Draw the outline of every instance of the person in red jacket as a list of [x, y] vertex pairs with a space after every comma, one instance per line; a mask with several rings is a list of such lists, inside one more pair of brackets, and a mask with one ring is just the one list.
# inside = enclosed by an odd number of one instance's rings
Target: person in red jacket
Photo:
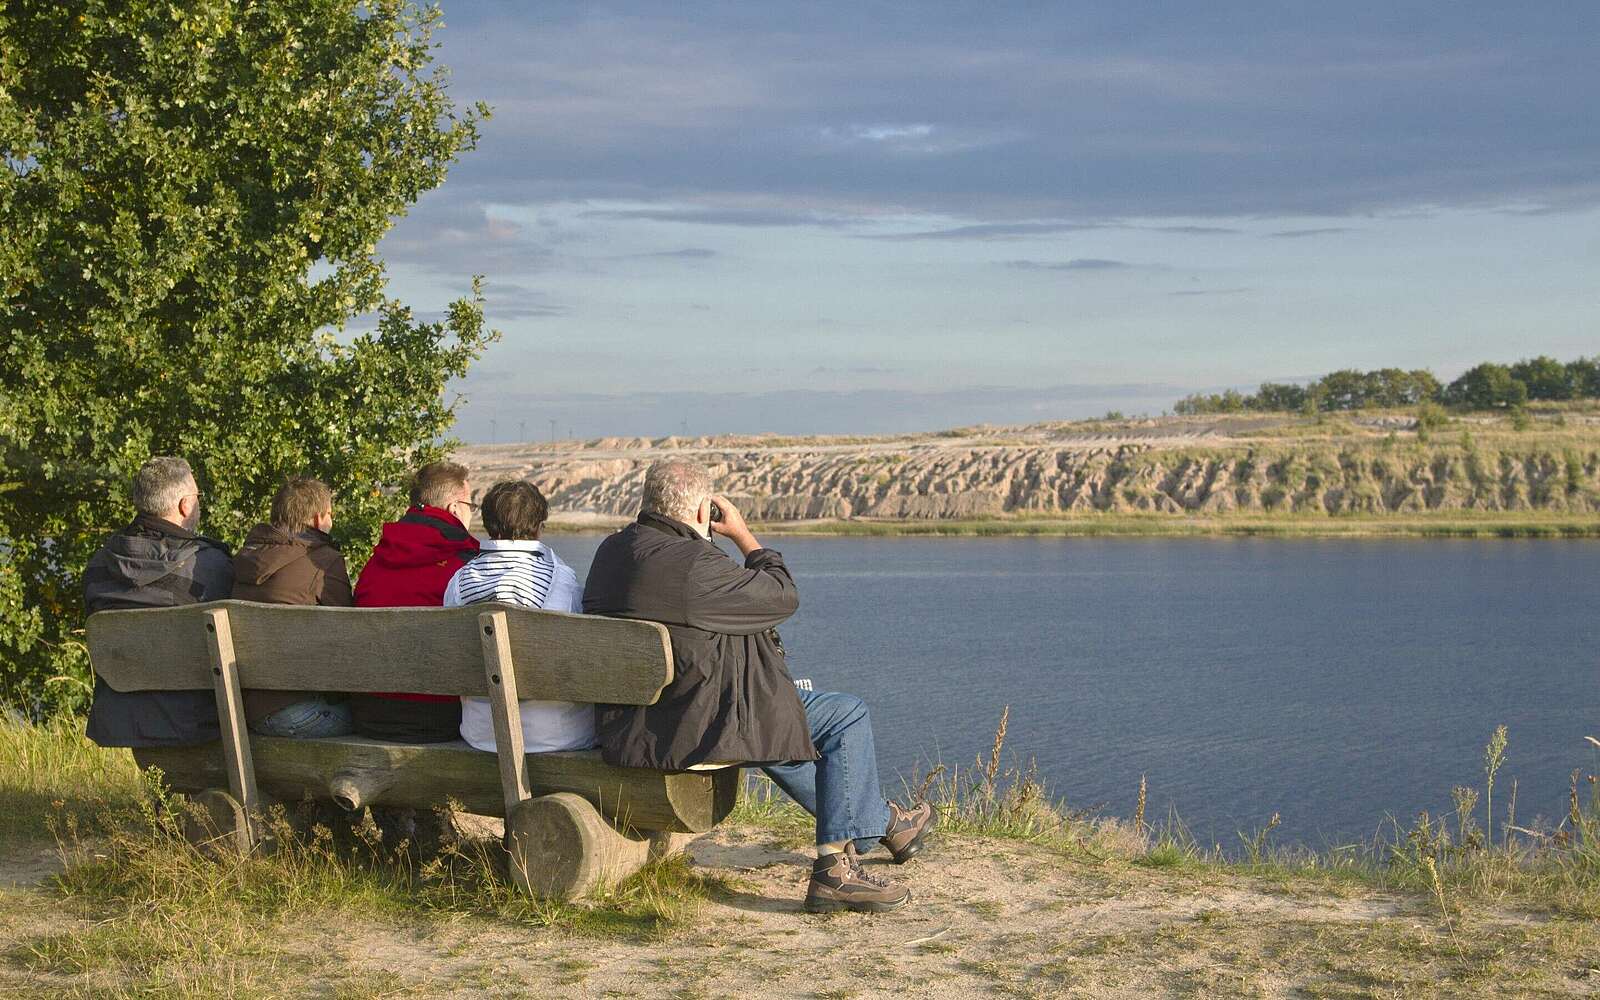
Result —
[[[360, 574], [353, 596], [357, 607], [442, 606], [444, 593], [454, 573], [479, 553], [479, 541], [467, 530], [475, 510], [466, 466], [450, 462], [434, 462], [418, 470], [410, 494], [410, 507], [404, 516], [383, 526], [379, 543]], [[362, 736], [399, 742], [446, 742], [459, 738], [460, 698], [420, 694], [387, 693], [351, 697], [354, 730]]]

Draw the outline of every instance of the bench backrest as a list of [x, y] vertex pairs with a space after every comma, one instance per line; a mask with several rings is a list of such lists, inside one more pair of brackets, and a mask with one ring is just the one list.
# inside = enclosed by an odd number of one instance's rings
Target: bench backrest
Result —
[[518, 698], [645, 705], [654, 703], [674, 672], [666, 627], [654, 623], [535, 610], [497, 602], [454, 608], [334, 608], [289, 606], [230, 600], [176, 608], [103, 611], [88, 619], [88, 643], [94, 671], [118, 691], [211, 689], [214, 681], [206, 612], [225, 608], [242, 688], [366, 693], [400, 691], [430, 694], [481, 696], [489, 694], [479, 616], [486, 612], [504, 612]]

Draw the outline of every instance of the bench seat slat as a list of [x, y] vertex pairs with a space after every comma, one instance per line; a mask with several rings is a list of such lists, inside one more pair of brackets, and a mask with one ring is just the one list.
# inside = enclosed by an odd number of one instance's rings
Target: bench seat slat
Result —
[[652, 705], [673, 675], [668, 633], [660, 624], [528, 609], [498, 602], [455, 608], [333, 608], [275, 605], [233, 600], [174, 608], [98, 612], [88, 619], [88, 640], [94, 671], [118, 691], [199, 689], [213, 686], [204, 614], [215, 607], [228, 609], [241, 682], [246, 689], [361, 692], [406, 691], [430, 694], [488, 695], [477, 616], [485, 611], [505, 611], [519, 697], [529, 699]]
[[[315, 740], [298, 740], [250, 735], [258, 787], [279, 800], [292, 803], [307, 797], [327, 799], [330, 778], [342, 772], [382, 774], [389, 783], [373, 801], [383, 805], [433, 808], [453, 799], [467, 812], [503, 817], [505, 802], [497, 755], [476, 750], [462, 742], [423, 745], [394, 743], [351, 737]], [[597, 751], [526, 754], [530, 791], [535, 796], [568, 791], [585, 797], [606, 819], [640, 830], [698, 833], [707, 831], [728, 814], [736, 800], [740, 769], [736, 766], [714, 772], [674, 773], [606, 765]], [[133, 753], [141, 767], [160, 767], [170, 788], [192, 793], [228, 784], [221, 745], [214, 743], [198, 747], [140, 748]]]

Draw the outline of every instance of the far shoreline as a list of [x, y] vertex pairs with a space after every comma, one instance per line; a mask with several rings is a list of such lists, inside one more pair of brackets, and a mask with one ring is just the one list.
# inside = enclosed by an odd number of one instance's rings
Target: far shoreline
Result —
[[[1390, 515], [1293, 515], [1086, 514], [1038, 517], [1020, 516], [946, 520], [838, 519], [751, 523], [757, 532], [774, 536], [921, 538], [1042, 537], [1069, 538], [1201, 538], [1496, 539], [1600, 539], [1600, 518], [1593, 515], [1556, 515], [1452, 512], [1448, 515], [1407, 517]], [[609, 514], [554, 515], [546, 527], [553, 534], [610, 533], [633, 519]]]

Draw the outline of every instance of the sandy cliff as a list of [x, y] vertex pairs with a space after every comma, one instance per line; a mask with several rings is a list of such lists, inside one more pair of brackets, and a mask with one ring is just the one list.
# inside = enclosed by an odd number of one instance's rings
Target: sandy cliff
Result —
[[628, 516], [636, 511], [644, 469], [665, 455], [690, 455], [711, 467], [722, 490], [764, 521], [858, 518], [919, 520], [1109, 512], [1207, 513], [1258, 512], [1401, 514], [1470, 511], [1586, 513], [1600, 509], [1600, 417], [1571, 416], [1515, 433], [1500, 420], [1478, 417], [1420, 437], [1409, 418], [1391, 415], [1322, 424], [1296, 418], [1168, 419], [1107, 424], [1047, 424], [1010, 428], [984, 428], [914, 436], [782, 438], [774, 436], [597, 440], [462, 448], [457, 457], [472, 466], [479, 487], [498, 479], [523, 477], [541, 486], [556, 513]]

